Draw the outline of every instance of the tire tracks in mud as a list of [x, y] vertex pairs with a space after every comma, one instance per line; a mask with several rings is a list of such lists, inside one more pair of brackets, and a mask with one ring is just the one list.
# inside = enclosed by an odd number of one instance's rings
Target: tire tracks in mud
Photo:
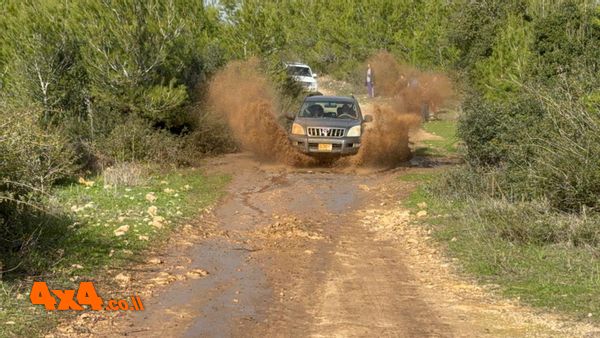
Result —
[[[203, 216], [196, 230], [205, 234], [182, 233], [161, 253], [164, 261], [157, 275], [166, 272], [176, 277], [194, 269], [208, 270], [208, 275], [200, 278], [170, 279], [163, 285], [155, 285], [157, 269], [133, 277], [132, 289], [152, 284], [144, 298], [147, 311], [88, 324], [90, 329], [83, 336], [157, 336], [204, 337], [293, 336], [488, 337], [524, 336], [549, 337], [594, 336], [596, 328], [566, 321], [553, 316], [538, 314], [516, 303], [504, 300], [458, 275], [452, 268], [453, 262], [444, 258], [425, 230], [411, 222], [414, 216], [402, 208], [401, 202], [415, 186], [397, 179], [398, 175], [426, 169], [402, 168], [393, 170], [359, 173], [330, 169], [301, 170], [277, 165], [269, 166], [256, 163], [249, 156], [232, 155], [213, 169], [234, 174], [228, 194], [213, 211]], [[207, 229], [201, 227], [209, 224], [215, 224]]]
[[253, 205], [250, 201], [250, 199], [253, 194], [257, 194], [264, 193], [271, 189], [273, 189], [278, 186], [283, 186], [288, 183], [286, 179], [287, 173], [280, 173], [270, 177], [270, 182], [264, 185], [258, 189], [252, 189], [240, 192], [239, 194], [244, 205], [260, 214], [264, 214], [263, 210]]
[[[373, 235], [357, 222], [356, 213], [372, 196], [370, 189], [361, 188], [377, 182], [383, 173], [359, 175], [328, 170], [291, 171], [287, 170], [252, 170], [238, 174], [230, 188], [230, 195], [215, 211], [215, 217], [227, 238], [212, 238], [191, 252], [193, 262], [202, 261], [205, 269], [211, 272], [209, 276], [190, 285], [174, 285], [164, 292], [156, 306], [158, 310], [134, 321], [133, 327], [146, 327], [148, 332], [180, 336], [324, 336], [384, 335], [398, 336], [408, 332], [411, 336], [426, 335], [433, 332], [438, 336], [450, 331], [448, 326], [438, 323], [433, 310], [426, 304], [413, 297], [414, 290], [407, 290], [401, 295], [395, 290], [402, 290], [402, 282], [411, 276], [394, 255], [393, 245], [372, 247]], [[169, 320], [165, 320], [165, 309], [171, 309]]]

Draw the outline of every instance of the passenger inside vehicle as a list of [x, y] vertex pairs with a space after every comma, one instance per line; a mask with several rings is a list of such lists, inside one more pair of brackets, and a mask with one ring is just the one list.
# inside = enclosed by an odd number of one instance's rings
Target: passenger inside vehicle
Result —
[[314, 104], [310, 106], [307, 109], [309, 113], [306, 117], [312, 117], [319, 118], [324, 116], [324, 110], [322, 106], [318, 104]]

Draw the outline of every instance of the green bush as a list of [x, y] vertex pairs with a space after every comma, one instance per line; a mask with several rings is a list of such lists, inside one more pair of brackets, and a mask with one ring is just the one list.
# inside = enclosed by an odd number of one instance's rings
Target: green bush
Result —
[[596, 1], [572, 1], [557, 2], [552, 10], [548, 11], [548, 15], [542, 16], [535, 22], [535, 38], [532, 51], [536, 54], [535, 66], [533, 70], [536, 76], [551, 84], [562, 81], [566, 77], [570, 76], [582, 69], [589, 68], [597, 70], [600, 60], [600, 51], [598, 47], [600, 40], [600, 26], [596, 23], [600, 16], [600, 10]]
[[[466, 147], [466, 159], [470, 164], [486, 166], [497, 165], [512, 160], [514, 156], [528, 156], [526, 147], [529, 131], [533, 130], [544, 114], [540, 102], [530, 97], [524, 95], [510, 101], [501, 102], [491, 101], [476, 95], [471, 95], [464, 104], [464, 113], [459, 120], [458, 131], [458, 136], [463, 140]], [[516, 155], [516, 147], [525, 153]]]
[[600, 184], [600, 114], [590, 109], [570, 92], [560, 93], [558, 88], [548, 90], [538, 88], [528, 93], [529, 100], [507, 105], [481, 100], [469, 101], [465, 108], [465, 114], [459, 124], [459, 134], [466, 144], [466, 159], [469, 164], [460, 174], [453, 173], [447, 184], [457, 189], [465, 191], [464, 195], [484, 193], [489, 196], [500, 197], [515, 201], [545, 199], [555, 210], [579, 212], [585, 207], [596, 211], [600, 206]]
[[168, 128], [175, 127], [179, 127], [186, 124], [189, 119], [185, 107], [188, 102], [188, 95], [187, 88], [182, 85], [176, 86], [173, 80], [168, 86], [158, 85], [143, 91], [141, 95], [137, 98], [137, 102], [136, 107], [140, 110], [137, 115], [144, 117], [155, 123], [163, 125]]
[[145, 119], [132, 116], [121, 119], [106, 136], [100, 136], [90, 150], [99, 162], [98, 167], [102, 169], [110, 165], [126, 162], [134, 162], [149, 163], [168, 166], [192, 165], [208, 154], [218, 154], [231, 152], [236, 149], [229, 129], [225, 121], [212, 114], [204, 113], [195, 113], [190, 126], [191, 130], [184, 129], [180, 134], [176, 135], [166, 130], [156, 129], [150, 122]]
[[148, 162], [160, 164], [177, 164], [183, 143], [181, 137], [173, 135], [167, 131], [163, 130], [156, 130], [151, 123], [144, 119], [133, 116], [124, 118], [121, 123], [119, 123], [105, 136], [101, 136], [97, 141], [95, 145], [95, 152], [101, 158], [106, 158], [110, 162]]
[[567, 211], [580, 211], [584, 207], [596, 209], [600, 208], [600, 116], [597, 111], [589, 111], [581, 104], [572, 100], [558, 100], [549, 97], [545, 105], [547, 114], [540, 126], [539, 136], [534, 134], [530, 139], [532, 155], [528, 161], [519, 164], [515, 169], [523, 172], [520, 176], [527, 180], [529, 186], [537, 188], [536, 195], [543, 196], [549, 200], [553, 207]]
[[48, 193], [54, 182], [72, 174], [74, 169], [73, 162], [75, 157], [73, 151], [70, 147], [67, 139], [59, 133], [42, 128], [38, 122], [39, 110], [33, 109], [11, 109], [0, 106], [0, 114], [4, 117], [0, 129], [0, 202], [11, 201], [20, 204], [34, 203], [44, 194]]
[[496, 238], [500, 238], [515, 244], [529, 244], [542, 245], [563, 243], [574, 246], [588, 246], [597, 247], [600, 243], [600, 217], [595, 215], [579, 217], [567, 214], [553, 212], [551, 206], [546, 202], [526, 202], [510, 203], [497, 199], [486, 199], [483, 203], [479, 202], [470, 204], [469, 213], [480, 224], [487, 235]]
[[197, 106], [192, 131], [184, 137], [184, 154], [187, 154], [188, 159], [198, 158], [202, 155], [213, 155], [232, 152], [237, 149], [228, 125], [221, 117], [216, 114], [203, 111]]
[[498, 169], [493, 169], [482, 170], [476, 167], [463, 167], [448, 171], [437, 180], [428, 185], [427, 192], [432, 196], [445, 196], [461, 207], [455, 208], [469, 223], [468, 227], [480, 238], [500, 239], [514, 244], [525, 245], [533, 244], [540, 245], [565, 244], [571, 246], [598, 247], [600, 243], [600, 214], [590, 209], [585, 209], [580, 213], [563, 212], [553, 205], [552, 201], [542, 196], [535, 199], [525, 200], [516, 196], [515, 191], [510, 191], [519, 185], [506, 180], [509, 172]]
[[[0, 127], [0, 267], [11, 268], [15, 265], [22, 264], [21, 260], [37, 243], [37, 239], [42, 232], [47, 231], [52, 227], [49, 223], [56, 222], [55, 217], [47, 209], [44, 202], [47, 198], [53, 185], [56, 181], [72, 175], [74, 168], [74, 153], [65, 137], [58, 133], [41, 128], [38, 119], [40, 115], [40, 110], [34, 109], [9, 109], [0, 105], [0, 113], [3, 117]], [[16, 256], [20, 258], [9, 266], [7, 260]]]

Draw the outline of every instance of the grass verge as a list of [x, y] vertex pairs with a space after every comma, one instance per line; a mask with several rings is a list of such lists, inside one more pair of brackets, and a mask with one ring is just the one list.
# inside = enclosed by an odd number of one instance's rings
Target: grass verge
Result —
[[[144, 251], [152, 245], [165, 239], [171, 231], [182, 225], [218, 199], [230, 177], [220, 175], [206, 176], [200, 170], [186, 169], [167, 173], [150, 175], [136, 186], [112, 186], [104, 183], [102, 177], [76, 184], [58, 187], [50, 203], [60, 218], [49, 223], [40, 231], [34, 251], [27, 254], [28, 266], [36, 267], [33, 271], [44, 271], [33, 278], [46, 281], [62, 288], [71, 288], [81, 280], [92, 279], [107, 269], [117, 268], [138, 260]], [[58, 316], [67, 315], [56, 312], [46, 312], [30, 303], [28, 296], [32, 283], [31, 271], [19, 271], [5, 276], [4, 281], [0, 281], [0, 336], [37, 336], [52, 328]], [[19, 264], [16, 259], [8, 264]]]
[[423, 129], [427, 132], [439, 137], [441, 139], [423, 140], [422, 145], [415, 150], [415, 154], [419, 156], [444, 157], [456, 155], [458, 151], [457, 145], [459, 140], [456, 136], [456, 120], [439, 120], [437, 121], [431, 121], [423, 124]]
[[[557, 212], [544, 202], [509, 202], [485, 193], [486, 181], [476, 174], [462, 168], [414, 171], [400, 176], [400, 180], [417, 183], [417, 187], [404, 201], [404, 205], [415, 213], [426, 203], [428, 213], [426, 217], [417, 219], [420, 225], [431, 229], [434, 237], [446, 248], [447, 254], [458, 259], [465, 273], [474, 276], [483, 283], [497, 285], [502, 295], [517, 298], [531, 305], [568, 314], [577, 318], [600, 322], [600, 216], [592, 213], [576, 215]], [[456, 122], [449, 120], [426, 122], [423, 127], [427, 132], [440, 136], [440, 140], [427, 140], [423, 142], [427, 147], [418, 149], [426, 156], [451, 156], [457, 154]]]
[[[419, 210], [417, 204], [427, 202], [428, 216], [419, 220], [420, 225], [430, 228], [434, 236], [446, 249], [449, 256], [457, 258], [465, 272], [486, 284], [498, 285], [500, 292], [505, 296], [517, 298], [531, 305], [561, 312], [582, 319], [600, 322], [600, 262], [597, 245], [592, 241], [585, 242], [580, 239], [598, 235], [600, 220], [591, 216], [581, 216], [567, 215], [550, 211], [546, 206], [532, 203], [516, 204], [489, 198], [469, 198], [461, 199], [445, 197], [440, 191], [439, 180], [445, 173], [439, 171], [428, 174], [419, 174], [421, 183], [405, 202], [405, 206], [415, 212]], [[408, 177], [412, 182], [416, 177]]]

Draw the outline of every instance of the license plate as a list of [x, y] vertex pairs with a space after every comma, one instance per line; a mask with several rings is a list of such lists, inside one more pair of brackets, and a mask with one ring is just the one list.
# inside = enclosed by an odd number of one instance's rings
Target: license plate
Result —
[[332, 144], [318, 144], [318, 150], [320, 151], [327, 152], [331, 152], [332, 150]]

